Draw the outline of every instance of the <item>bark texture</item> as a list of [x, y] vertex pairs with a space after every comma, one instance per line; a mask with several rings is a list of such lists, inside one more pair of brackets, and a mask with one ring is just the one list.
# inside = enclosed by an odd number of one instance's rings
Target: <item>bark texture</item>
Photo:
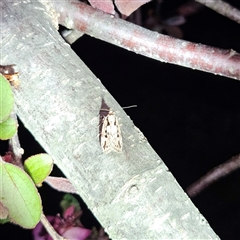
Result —
[[[19, 88], [14, 90], [17, 114], [36, 139], [53, 158], [55, 162], [73, 184], [81, 196], [109, 234], [112, 239], [219, 239], [209, 225], [177, 183], [158, 155], [153, 150], [145, 138], [100, 82], [64, 41], [54, 27], [43, 5], [35, 0], [16, 0], [0, 2], [0, 11], [2, 15], [0, 19], [1, 35], [0, 41], [1, 47], [1, 64], [16, 64], [20, 75], [21, 84]], [[99, 143], [98, 134], [99, 114], [102, 98], [116, 113], [122, 126], [123, 144], [123, 153], [114, 153], [104, 154]]]

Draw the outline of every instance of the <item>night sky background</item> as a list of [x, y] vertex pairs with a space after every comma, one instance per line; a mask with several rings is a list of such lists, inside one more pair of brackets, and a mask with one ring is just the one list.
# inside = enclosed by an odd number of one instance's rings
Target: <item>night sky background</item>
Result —
[[[151, 145], [163, 160], [183, 189], [187, 187], [211, 169], [240, 153], [240, 82], [235, 80], [174, 65], [159, 62], [128, 51], [85, 35], [72, 45], [73, 49], [91, 70], [100, 80], [122, 107], [135, 104], [139, 107], [125, 110], [136, 126], [142, 131]], [[198, 196], [192, 199], [194, 203], [207, 220], [220, 239], [240, 239], [240, 171], [238, 170], [209, 187]], [[240, 25], [228, 19], [205, 7], [200, 11], [188, 17], [186, 23], [180, 26], [185, 40], [225, 49], [233, 49], [240, 53]], [[61, 210], [55, 204], [63, 197], [61, 193], [51, 191], [50, 187], [46, 186], [39, 190], [44, 197], [43, 204], [45, 213], [54, 215]], [[20, 124], [19, 135], [22, 146], [25, 150], [24, 159], [33, 154], [43, 152], [40, 146], [35, 142], [33, 137]], [[16, 232], [23, 239], [31, 239], [31, 231], [7, 224], [11, 227], [0, 226], [1, 235], [9, 236], [4, 239], [13, 239]], [[162, 5], [161, 12], [162, 16], [174, 13], [179, 5], [187, 1], [173, 0], [165, 0]], [[88, 228], [96, 223], [86, 208], [82, 221]], [[227, 1], [240, 10], [240, 0]], [[154, 1], [143, 7], [145, 13], [154, 6]], [[53, 174], [59, 174], [56, 167]]]

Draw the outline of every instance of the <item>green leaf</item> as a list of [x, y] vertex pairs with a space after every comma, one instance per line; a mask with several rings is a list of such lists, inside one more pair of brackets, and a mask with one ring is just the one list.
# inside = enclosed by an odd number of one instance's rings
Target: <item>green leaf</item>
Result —
[[28, 158], [24, 163], [24, 167], [26, 171], [31, 177], [37, 186], [41, 186], [41, 184], [45, 179], [51, 172], [53, 167], [53, 161], [51, 157], [47, 154], [38, 154]]
[[16, 121], [12, 118], [10, 117], [9, 116], [6, 120], [1, 123], [0, 124], [0, 139], [2, 140], [6, 140], [12, 138], [17, 131], [17, 126], [18, 126]]
[[11, 113], [13, 109], [14, 101], [13, 95], [10, 83], [0, 74], [0, 123], [7, 119], [10, 114]]
[[10, 221], [9, 220], [8, 218], [6, 219], [0, 219], [0, 224], [4, 224]]
[[39, 221], [41, 216], [42, 209], [41, 200], [38, 192], [34, 184], [29, 176], [20, 168], [14, 165], [0, 161], [1, 186], [0, 189], [0, 201], [8, 210], [8, 216], [11, 222], [13, 222], [25, 228], [34, 228]]
[[62, 201], [61, 199], [60, 205], [63, 210], [64, 213], [66, 210], [67, 209], [71, 206], [75, 206], [75, 212], [78, 211], [82, 210], [81, 209], [80, 205], [78, 201], [73, 195], [69, 194], [65, 194], [63, 197]]

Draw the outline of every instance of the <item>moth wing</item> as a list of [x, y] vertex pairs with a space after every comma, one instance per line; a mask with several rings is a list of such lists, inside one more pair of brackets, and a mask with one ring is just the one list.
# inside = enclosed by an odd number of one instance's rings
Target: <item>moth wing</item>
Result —
[[108, 119], [106, 116], [103, 120], [101, 132], [101, 145], [103, 152], [107, 152], [111, 151], [110, 141], [109, 137], [108, 126]]
[[116, 116], [115, 123], [116, 130], [113, 138], [112, 145], [113, 150], [117, 152], [121, 152], [122, 150], [122, 138], [120, 126], [118, 120]]

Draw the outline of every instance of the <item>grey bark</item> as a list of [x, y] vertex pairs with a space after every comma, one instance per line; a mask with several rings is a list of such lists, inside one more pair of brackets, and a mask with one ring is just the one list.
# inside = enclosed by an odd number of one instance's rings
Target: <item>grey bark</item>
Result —
[[[1, 64], [17, 64], [17, 70], [21, 73], [20, 77], [21, 83], [19, 88], [14, 90], [17, 114], [36, 139], [53, 158], [56, 164], [73, 184], [78, 192], [109, 234], [112, 239], [219, 239], [207, 222], [180, 187], [160, 158], [154, 151], [138, 128], [134, 124], [100, 82], [64, 41], [54, 27], [42, 4], [35, 0], [24, 1], [16, 0], [12, 2], [8, 1], [0, 2], [0, 10], [2, 15], [0, 19], [1, 35]], [[102, 96], [106, 102], [116, 113], [122, 126], [123, 144], [123, 152], [104, 154], [100, 146], [98, 137], [99, 111], [101, 106]]]

